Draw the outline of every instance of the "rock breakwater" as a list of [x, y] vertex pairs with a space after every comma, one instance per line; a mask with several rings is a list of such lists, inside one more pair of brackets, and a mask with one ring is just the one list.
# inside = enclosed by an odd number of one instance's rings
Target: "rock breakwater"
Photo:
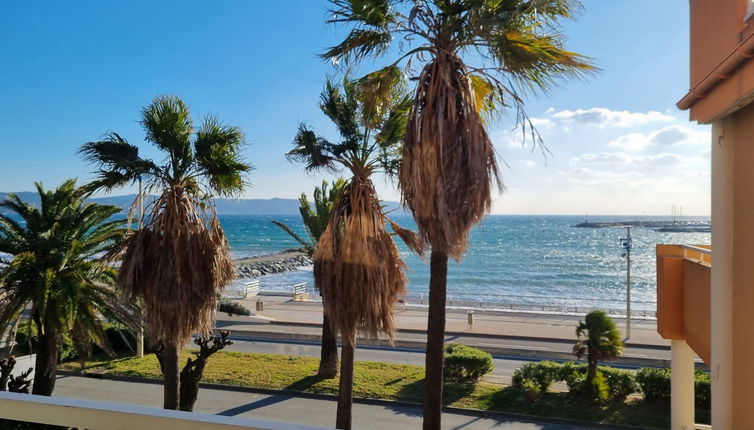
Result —
[[301, 266], [308, 266], [312, 264], [311, 258], [303, 252], [284, 252], [282, 253], [241, 259], [234, 262], [236, 265], [237, 277], [242, 278], [254, 278], [265, 275], [280, 273], [298, 270]]

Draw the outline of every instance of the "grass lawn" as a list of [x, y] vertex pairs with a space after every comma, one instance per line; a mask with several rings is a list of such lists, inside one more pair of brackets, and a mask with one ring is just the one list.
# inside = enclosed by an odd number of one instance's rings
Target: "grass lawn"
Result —
[[[665, 403], [651, 403], [639, 398], [631, 398], [626, 401], [615, 401], [599, 406], [586, 404], [566, 393], [554, 392], [544, 393], [537, 401], [530, 401], [525, 392], [514, 388], [483, 381], [474, 386], [447, 382], [444, 395], [446, 404], [457, 407], [543, 416], [567, 418], [604, 423], [616, 423], [661, 428], [669, 428], [669, 405]], [[206, 367], [203, 382], [259, 388], [296, 390], [305, 392], [337, 394], [337, 379], [321, 380], [315, 376], [319, 361], [315, 358], [267, 354], [257, 354], [220, 351], [213, 356]], [[379, 362], [356, 362], [354, 376], [354, 396], [369, 398], [421, 402], [424, 372], [423, 367]], [[113, 375], [154, 378], [161, 378], [159, 365], [154, 355], [150, 354], [141, 359], [133, 357], [87, 363], [86, 367], [92, 369], [104, 369]], [[709, 412], [699, 411], [696, 422], [709, 422]], [[61, 366], [69, 370], [79, 370], [77, 363], [68, 363]], [[188, 352], [184, 351], [182, 362], [188, 357]]]

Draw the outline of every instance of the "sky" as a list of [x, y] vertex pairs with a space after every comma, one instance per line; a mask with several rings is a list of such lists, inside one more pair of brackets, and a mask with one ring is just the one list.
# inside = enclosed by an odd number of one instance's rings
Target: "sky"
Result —
[[[115, 131], [142, 148], [142, 155], [159, 159], [159, 154], [147, 145], [138, 122], [140, 110], [157, 95], [174, 94], [187, 101], [197, 124], [204, 115], [213, 114], [245, 131], [248, 143], [242, 154], [254, 167], [244, 198], [295, 198], [331, 176], [308, 172], [284, 159], [299, 122], [305, 121], [320, 134], [336, 140], [336, 131], [316, 106], [325, 78], [339, 72], [316, 55], [343, 39], [347, 29], [327, 24], [327, 0], [112, 1], [84, 0], [72, 2], [5, 0], [0, 7], [0, 191], [28, 191], [37, 180], [52, 188], [71, 176], [87, 182], [93, 169], [78, 157], [75, 150], [83, 143], [99, 139], [106, 131]], [[578, 18], [563, 25], [568, 49], [592, 57], [601, 71], [582, 80], [563, 81], [547, 93], [528, 96], [525, 106], [545, 141], [546, 153], [525, 143], [513, 129], [512, 111], [490, 125], [489, 131], [501, 162], [505, 193], [495, 194], [493, 214], [670, 215], [672, 206], [681, 207], [686, 215], [710, 215], [710, 127], [688, 122], [688, 115], [674, 105], [688, 90], [688, 0], [585, 0]], [[400, 200], [397, 187], [382, 176], [374, 179], [383, 200]], [[121, 189], [114, 194], [128, 194], [133, 189]]]

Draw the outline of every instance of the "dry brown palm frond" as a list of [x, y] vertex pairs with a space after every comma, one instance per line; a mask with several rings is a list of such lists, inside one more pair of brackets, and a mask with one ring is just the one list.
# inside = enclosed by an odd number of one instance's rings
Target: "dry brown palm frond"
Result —
[[195, 201], [182, 189], [178, 187], [166, 190], [152, 206], [152, 213], [144, 227], [127, 238], [127, 246], [119, 275], [119, 282], [129, 296], [143, 299], [148, 336], [167, 342], [181, 343], [188, 340], [194, 333], [208, 334], [212, 327], [212, 317], [216, 304], [217, 293], [233, 279], [234, 271], [226, 238], [213, 208], [207, 212], [200, 211]]
[[346, 187], [334, 208], [327, 228], [321, 237], [313, 255], [315, 281], [322, 291], [327, 312], [335, 328], [340, 330], [344, 342], [352, 344], [357, 330], [375, 338], [382, 331], [392, 342], [394, 330], [393, 307], [399, 295], [404, 294], [406, 279], [403, 271], [405, 265], [392, 238], [385, 228], [385, 218], [371, 180], [361, 176], [355, 176]]
[[394, 232], [406, 245], [410, 249], [423, 258], [426, 248], [424, 243], [418, 235], [413, 231], [402, 227], [393, 221], [388, 219], [388, 223], [389, 222]]
[[457, 260], [461, 258], [467, 246], [467, 235], [471, 227], [482, 220], [483, 216], [492, 208], [491, 190], [493, 181], [501, 188], [494, 149], [484, 126], [483, 120], [476, 107], [475, 96], [464, 64], [458, 57], [442, 52], [425, 66], [420, 76], [414, 103], [411, 109], [403, 150], [402, 166], [399, 179], [404, 202], [411, 210], [417, 223], [421, 239], [435, 250], [446, 252]]

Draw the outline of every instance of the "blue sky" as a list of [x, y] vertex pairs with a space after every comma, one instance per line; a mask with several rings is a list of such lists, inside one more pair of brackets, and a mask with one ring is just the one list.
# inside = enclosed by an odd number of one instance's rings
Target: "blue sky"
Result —
[[[5, 0], [0, 15], [0, 191], [30, 190], [37, 179], [52, 187], [72, 176], [87, 181], [91, 170], [74, 153], [83, 142], [97, 139], [108, 130], [116, 131], [133, 143], [141, 143], [144, 136], [137, 122], [140, 109], [158, 94], [176, 94], [188, 102], [196, 119], [209, 112], [245, 130], [249, 143], [244, 155], [255, 167], [245, 198], [295, 197], [322, 181], [322, 175], [307, 174], [284, 159], [299, 121], [306, 121], [323, 134], [333, 136], [333, 129], [316, 107], [325, 77], [335, 71], [315, 55], [341, 40], [346, 30], [326, 24], [326, 0], [228, 1], [83, 1], [69, 2]], [[570, 49], [595, 58], [602, 71], [582, 81], [567, 81], [547, 94], [528, 98], [527, 110], [536, 121], [551, 155], [545, 156], [519, 144], [520, 139], [510, 131], [511, 119], [504, 117], [489, 130], [499, 155], [508, 165], [501, 170], [508, 191], [496, 197], [494, 213], [543, 214], [670, 214], [670, 205], [683, 206], [686, 214], [709, 215], [709, 128], [688, 123], [686, 113], [676, 110], [675, 103], [688, 89], [688, 2], [684, 0], [588, 0], [578, 20], [564, 24]], [[386, 200], [400, 198], [393, 184], [377, 177], [378, 190]]]

